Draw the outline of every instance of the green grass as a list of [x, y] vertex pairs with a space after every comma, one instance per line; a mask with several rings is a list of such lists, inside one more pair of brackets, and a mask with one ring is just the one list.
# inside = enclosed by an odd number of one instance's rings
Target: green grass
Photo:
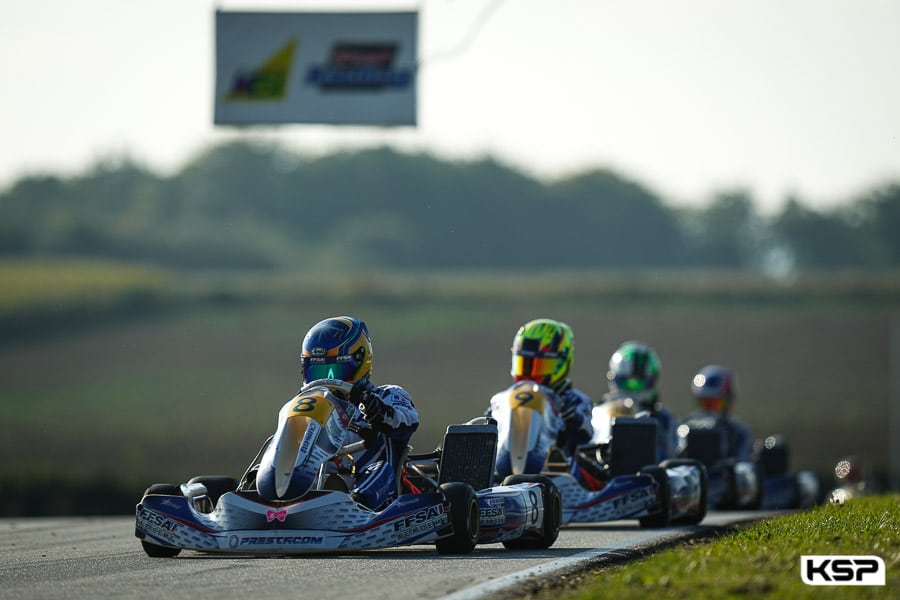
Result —
[[[619, 600], [654, 598], [702, 598], [706, 600], [722, 598], [895, 598], [900, 585], [900, 495], [883, 495], [858, 499], [842, 505], [827, 504], [808, 511], [767, 520], [716, 538], [697, 541], [661, 552], [635, 562], [594, 572], [587, 583], [574, 591], [544, 591], [537, 600], [585, 600], [597, 598], [615, 598]], [[830, 587], [808, 586], [801, 581], [799, 558], [803, 555], [880, 555], [887, 567], [887, 585], [883, 587]]]
[[86, 305], [105, 306], [121, 297], [151, 293], [155, 294], [170, 293], [174, 287], [174, 279], [170, 273], [156, 267], [86, 260], [49, 260], [0, 260], [0, 314], [41, 309], [47, 310]]

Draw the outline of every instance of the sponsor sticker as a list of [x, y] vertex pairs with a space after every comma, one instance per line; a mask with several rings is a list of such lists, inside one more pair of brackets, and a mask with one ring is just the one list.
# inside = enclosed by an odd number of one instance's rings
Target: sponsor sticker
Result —
[[[238, 546], [258, 545], [321, 545], [325, 539], [321, 536], [249, 536], [245, 537], [241, 537]], [[229, 545], [234, 548], [234, 542], [230, 538]]]
[[802, 555], [800, 562], [801, 577], [803, 582], [808, 585], [821, 586], [884, 586], [886, 569], [883, 559], [877, 556], [865, 555]]
[[449, 517], [444, 511], [443, 505], [440, 504], [423, 509], [394, 521], [393, 526], [394, 530], [401, 537], [406, 537], [441, 528], [449, 523]]

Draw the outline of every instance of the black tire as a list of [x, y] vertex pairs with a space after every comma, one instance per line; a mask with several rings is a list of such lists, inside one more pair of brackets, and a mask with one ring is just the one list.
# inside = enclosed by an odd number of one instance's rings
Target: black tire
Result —
[[656, 482], [658, 490], [658, 498], [660, 505], [660, 511], [654, 514], [639, 518], [640, 526], [644, 528], [661, 528], [669, 526], [671, 518], [671, 490], [668, 476], [664, 468], [657, 466], [645, 466], [639, 471], [638, 475], [645, 475], [650, 477]]
[[734, 460], [727, 460], [719, 463], [717, 467], [722, 473], [722, 477], [726, 487], [726, 491], [716, 507], [717, 509], [732, 510], [737, 508], [737, 476], [734, 469]]
[[144, 541], [142, 541], [141, 543], [145, 552], [149, 557], [158, 558], [170, 558], [176, 556], [181, 552], [181, 548], [168, 547], [159, 545]]
[[203, 484], [207, 490], [207, 495], [213, 507], [215, 506], [221, 496], [225, 493], [235, 491], [238, 485], [238, 481], [235, 478], [227, 476], [196, 476], [189, 480], [187, 484], [199, 483]]
[[467, 554], [473, 551], [477, 543], [480, 532], [480, 511], [475, 493], [472, 487], [467, 484], [459, 482], [449, 482], [440, 485], [441, 492], [449, 502], [450, 508], [450, 520], [454, 534], [437, 540], [436, 545], [437, 551], [441, 554]]
[[765, 473], [762, 465], [758, 462], [754, 462], [754, 472], [757, 479], [758, 486], [757, 493], [749, 504], [745, 507], [750, 510], [758, 510], [762, 508], [764, 499], [765, 477]]
[[688, 466], [697, 467], [700, 472], [700, 480], [701, 490], [699, 504], [696, 511], [680, 517], [671, 521], [672, 524], [678, 524], [695, 525], [701, 523], [706, 516], [708, 508], [708, 475], [705, 467], [701, 461], [694, 459], [688, 459], [671, 459], [663, 461], [659, 466], [665, 469], [681, 466]]
[[562, 522], [561, 493], [551, 479], [545, 476], [530, 474], [509, 475], [503, 480], [502, 485], [513, 485], [523, 483], [536, 483], [540, 484], [544, 509], [543, 520], [540, 534], [533, 537], [525, 536], [502, 543], [508, 549], [546, 549], [553, 545], [558, 537]]
[[145, 490], [144, 495], [159, 495], [182, 496], [180, 486], [166, 483], [159, 483], [152, 485]]
[[[168, 558], [176, 556], [181, 552], [181, 548], [163, 546], [141, 540], [141, 545], [147, 555], [154, 558]], [[180, 486], [164, 483], [150, 485], [145, 491], [143, 496], [152, 495], [182, 496]]]

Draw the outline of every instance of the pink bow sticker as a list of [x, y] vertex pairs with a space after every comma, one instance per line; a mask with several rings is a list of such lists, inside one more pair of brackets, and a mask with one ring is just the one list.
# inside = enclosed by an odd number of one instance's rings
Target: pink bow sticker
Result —
[[270, 523], [275, 520], [277, 520], [281, 522], [285, 522], [288, 513], [287, 508], [279, 511], [269, 510], [266, 512], [267, 522]]

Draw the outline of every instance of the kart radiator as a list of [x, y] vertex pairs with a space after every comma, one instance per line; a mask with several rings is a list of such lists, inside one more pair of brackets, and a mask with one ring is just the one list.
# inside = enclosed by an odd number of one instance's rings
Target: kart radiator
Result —
[[439, 469], [439, 483], [456, 481], [468, 484], [476, 491], [492, 487], [497, 448], [497, 425], [450, 425], [444, 436]]
[[610, 470], [612, 476], [635, 474], [644, 466], [657, 464], [657, 421], [652, 418], [645, 418], [617, 417], [612, 426], [610, 449]]

